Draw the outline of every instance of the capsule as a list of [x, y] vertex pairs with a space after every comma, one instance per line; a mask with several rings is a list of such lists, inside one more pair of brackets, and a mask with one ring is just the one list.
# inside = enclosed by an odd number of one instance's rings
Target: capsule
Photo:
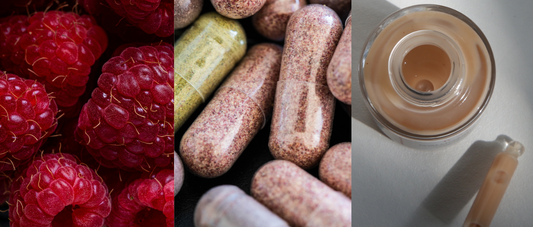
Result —
[[214, 12], [201, 15], [194, 23], [180, 38], [177, 42], [175, 47], [174, 74], [175, 103], [174, 112], [174, 129], [176, 132], [198, 106], [206, 100], [229, 72], [244, 55], [246, 50], [246, 38], [242, 27], [237, 21], [226, 18]]
[[317, 4], [324, 5], [331, 8], [332, 9], [336, 12], [341, 19], [346, 19], [349, 14], [351, 10], [351, 0], [309, 0], [310, 4]]
[[202, 196], [196, 207], [194, 215], [194, 222], [196, 227], [282, 227], [290, 226], [283, 220], [237, 187], [232, 185], [222, 185], [211, 189]]
[[351, 226], [351, 200], [343, 194], [332, 189], [293, 163], [283, 160], [274, 160], [261, 167], [255, 174], [252, 181], [251, 192], [252, 196], [258, 201], [285, 220], [292, 226], [323, 227], [323, 226], [338, 227], [346, 227]]
[[180, 145], [180, 154], [186, 166], [195, 174], [202, 177], [210, 178], [217, 177], [227, 172], [271, 115], [276, 83], [278, 79], [282, 53], [282, 48], [274, 44], [260, 44], [252, 47], [230, 76], [219, 89], [213, 98], [183, 136]]
[[319, 178], [327, 185], [334, 189], [343, 193], [351, 199], [351, 142], [345, 142], [336, 145], [330, 148], [325, 154], [320, 163], [319, 168]]
[[327, 85], [326, 72], [337, 43], [342, 33], [342, 24], [335, 12], [327, 7], [319, 5], [309, 5], [295, 12], [291, 17], [288, 23], [280, 73], [280, 80], [277, 85], [271, 128], [271, 132], [268, 145], [273, 156], [277, 159], [289, 160], [305, 169], [316, 166], [324, 153], [329, 147], [335, 104], [335, 100]]
[[263, 36], [269, 39], [277, 41], [281, 41], [285, 38], [286, 28], [289, 19], [294, 12], [306, 6], [306, 1], [294, 0], [267, 0], [265, 4], [252, 18], [252, 22], [256, 30]]
[[179, 157], [175, 151], [174, 153], [174, 196], [176, 196], [180, 190], [183, 184], [184, 176], [184, 172], [183, 165]]
[[351, 55], [351, 14], [346, 21], [344, 30], [338, 45], [332, 58], [328, 68], [327, 75], [327, 83], [333, 95], [340, 101], [348, 105], [351, 105], [351, 81], [352, 71], [351, 64], [352, 66]]
[[183, 28], [192, 23], [199, 15], [202, 9], [203, 5], [203, 0], [178, 0], [174, 2], [174, 30], [178, 29]]
[[241, 19], [252, 16], [262, 8], [266, 1], [267, 0], [211, 0], [211, 2], [217, 12], [226, 17], [234, 19]]

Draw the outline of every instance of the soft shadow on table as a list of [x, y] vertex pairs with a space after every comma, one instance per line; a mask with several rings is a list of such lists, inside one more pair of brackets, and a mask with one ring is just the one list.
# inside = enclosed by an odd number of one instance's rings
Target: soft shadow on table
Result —
[[384, 0], [356, 0], [352, 2], [352, 15], [353, 19], [352, 24], [352, 68], [356, 70], [352, 70], [352, 108], [351, 115], [352, 117], [377, 131], [381, 133], [381, 131], [373, 119], [365, 104], [361, 91], [359, 81], [359, 61], [367, 39], [381, 21], [391, 14], [399, 9], [399, 8]]
[[463, 155], [440, 181], [423, 201], [406, 226], [439, 226], [437, 225], [447, 226], [474, 196], [479, 189], [496, 155], [504, 149], [504, 141], [512, 140], [507, 136], [501, 135], [494, 141], [477, 141], [471, 145]]

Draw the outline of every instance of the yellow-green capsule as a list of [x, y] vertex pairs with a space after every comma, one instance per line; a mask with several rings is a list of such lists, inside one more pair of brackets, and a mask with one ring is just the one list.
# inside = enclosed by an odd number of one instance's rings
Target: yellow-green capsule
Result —
[[246, 50], [246, 40], [245, 33], [241, 25], [235, 20], [224, 17], [214, 12], [201, 15], [194, 23], [180, 38], [176, 43], [175, 49], [174, 70], [174, 95], [175, 99], [174, 114], [174, 129], [176, 132], [198, 106], [206, 100], [236, 64], [244, 55]]

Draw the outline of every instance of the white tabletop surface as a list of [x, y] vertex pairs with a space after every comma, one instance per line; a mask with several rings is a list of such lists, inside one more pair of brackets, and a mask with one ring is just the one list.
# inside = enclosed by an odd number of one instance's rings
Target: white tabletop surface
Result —
[[[496, 152], [492, 148], [494, 144], [485, 141], [493, 141], [500, 135], [506, 135], [524, 145], [525, 153], [519, 159], [519, 165], [492, 222], [493, 227], [533, 226], [533, 45], [533, 1], [529, 0], [506, 1], [502, 0], [436, 0], [431, 2], [412, 0], [354, 0], [352, 8], [353, 22], [353, 54], [354, 65], [352, 118], [353, 178], [352, 200], [353, 206], [353, 226], [410, 226], [462, 226], [476, 194]], [[358, 81], [358, 61], [364, 44], [368, 36], [380, 21], [394, 11], [411, 5], [428, 3], [448, 6], [466, 15], [478, 25], [486, 36], [492, 48], [496, 63], [496, 84], [490, 103], [470, 134], [455, 144], [429, 151], [411, 149], [390, 140], [378, 129], [363, 101]]]

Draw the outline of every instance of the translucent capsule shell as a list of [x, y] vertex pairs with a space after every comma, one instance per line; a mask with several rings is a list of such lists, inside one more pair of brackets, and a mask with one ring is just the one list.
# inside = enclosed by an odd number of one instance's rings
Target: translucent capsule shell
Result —
[[351, 200], [343, 194], [332, 189], [299, 167], [289, 161], [279, 160], [274, 160], [261, 167], [255, 174], [252, 181], [251, 192], [253, 197], [285, 220], [292, 226], [322, 227], [325, 226], [346, 227], [351, 226]]
[[335, 105], [335, 100], [327, 85], [326, 72], [342, 32], [342, 23], [333, 10], [321, 5], [309, 5], [299, 10], [292, 15], [288, 23], [279, 81], [277, 85], [274, 109], [269, 140], [269, 147], [271, 152], [276, 159], [288, 160], [303, 168], [307, 169], [317, 165], [320, 159], [329, 147], [329, 141], [331, 134]]
[[194, 23], [180, 38], [175, 45], [174, 54], [174, 95], [175, 99], [174, 114], [174, 130], [177, 131], [199, 105], [206, 101], [211, 94], [240, 59], [244, 56], [246, 48], [246, 38], [242, 26], [235, 20], [226, 18], [214, 12], [201, 15]]
[[272, 44], [260, 44], [251, 48], [248, 53], [232, 73], [226, 82], [222, 85], [213, 98], [183, 136], [180, 145], [180, 154], [186, 166], [196, 175], [208, 178], [217, 177], [227, 172], [261, 128], [270, 116], [272, 109], [276, 81], [278, 80], [282, 51], [280, 46]]
[[232, 185], [222, 185], [211, 189], [202, 196], [196, 207], [194, 217], [195, 226], [200, 227], [286, 227], [290, 226], [286, 222], [237, 187]]

